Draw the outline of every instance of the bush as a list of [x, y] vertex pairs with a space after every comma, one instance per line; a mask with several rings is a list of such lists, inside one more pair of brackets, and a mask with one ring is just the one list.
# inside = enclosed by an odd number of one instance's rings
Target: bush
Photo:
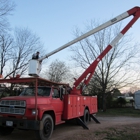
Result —
[[127, 102], [126, 101], [124, 98], [121, 97], [117, 99], [117, 102], [118, 106], [122, 107], [124, 104], [125, 106]]

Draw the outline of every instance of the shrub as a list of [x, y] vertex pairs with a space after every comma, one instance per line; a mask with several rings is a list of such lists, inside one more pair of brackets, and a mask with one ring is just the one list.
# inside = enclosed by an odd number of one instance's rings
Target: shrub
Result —
[[125, 106], [127, 102], [126, 101], [124, 98], [121, 97], [117, 99], [117, 102], [118, 106], [122, 107], [124, 104]]

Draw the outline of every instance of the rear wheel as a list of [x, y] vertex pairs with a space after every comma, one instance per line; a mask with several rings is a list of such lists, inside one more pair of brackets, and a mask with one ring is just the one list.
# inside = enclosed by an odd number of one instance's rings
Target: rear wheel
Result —
[[5, 135], [9, 135], [13, 132], [14, 128], [10, 127], [6, 127], [0, 126], [0, 135], [7, 136]]
[[89, 111], [88, 109], [85, 109], [84, 114], [82, 118], [82, 121], [87, 125], [88, 124], [90, 120], [90, 116]]
[[46, 140], [50, 139], [51, 136], [53, 132], [53, 126], [54, 126], [52, 117], [50, 116], [52, 115], [47, 114], [43, 116], [42, 121], [42, 125], [43, 125], [41, 130], [37, 130], [36, 133], [37, 136], [39, 140]]

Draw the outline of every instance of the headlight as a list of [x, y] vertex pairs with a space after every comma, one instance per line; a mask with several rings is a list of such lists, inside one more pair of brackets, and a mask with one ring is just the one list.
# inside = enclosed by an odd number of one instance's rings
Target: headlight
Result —
[[33, 109], [32, 111], [32, 115], [34, 115], [38, 114], [38, 110]]

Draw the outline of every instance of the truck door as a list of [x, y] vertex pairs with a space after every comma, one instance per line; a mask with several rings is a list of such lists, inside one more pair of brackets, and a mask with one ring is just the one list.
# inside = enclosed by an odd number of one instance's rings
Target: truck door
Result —
[[56, 117], [56, 123], [58, 123], [62, 121], [61, 119], [63, 110], [63, 104], [64, 106], [63, 100], [60, 99], [60, 95], [58, 89], [55, 89], [55, 87], [52, 91], [52, 105], [54, 109]]

